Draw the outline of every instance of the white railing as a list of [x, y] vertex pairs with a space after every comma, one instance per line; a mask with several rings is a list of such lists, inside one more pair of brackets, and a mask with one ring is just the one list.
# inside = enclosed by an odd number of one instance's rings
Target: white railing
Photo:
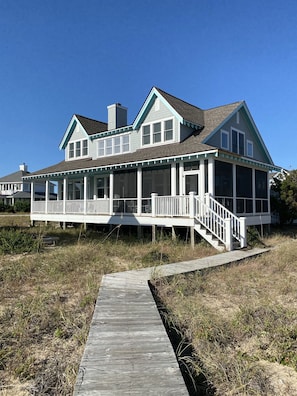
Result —
[[45, 201], [33, 201], [32, 205], [31, 206], [31, 212], [34, 213], [45, 213]]
[[84, 201], [82, 200], [67, 200], [65, 203], [65, 212], [68, 214], [80, 214], [84, 213]]
[[246, 219], [242, 217], [239, 218], [217, 201], [209, 194], [205, 194], [205, 203], [199, 197], [195, 196], [195, 216], [200, 223], [227, 246], [232, 250], [232, 239], [234, 238], [239, 241], [241, 247], [246, 247]]
[[137, 212], [137, 199], [125, 198], [117, 198], [113, 200], [113, 213], [130, 214], [136, 214]]
[[189, 216], [189, 196], [159, 196], [155, 195], [155, 211], [154, 215], [157, 216], [183, 217]]
[[53, 214], [62, 214], [63, 212], [63, 201], [56, 201], [52, 200], [54, 201], [48, 201], [47, 204], [47, 212]]
[[87, 214], [109, 214], [110, 208], [109, 209], [110, 201], [109, 199], [100, 199], [98, 200], [87, 200], [86, 211]]

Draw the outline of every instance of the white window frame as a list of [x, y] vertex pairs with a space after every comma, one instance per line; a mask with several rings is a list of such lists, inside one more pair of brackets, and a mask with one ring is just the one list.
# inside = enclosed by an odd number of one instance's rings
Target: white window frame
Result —
[[[169, 119], [155, 120], [154, 122], [146, 123], [148, 124], [143, 124], [141, 128], [141, 146], [144, 147], [153, 146], [162, 144], [166, 144], [174, 141], [174, 119], [172, 118], [167, 118]], [[171, 139], [165, 140], [165, 123], [168, 121], [172, 121], [172, 137]], [[155, 135], [156, 137], [154, 125], [156, 125], [160, 123], [161, 125], [161, 140], [155, 142]], [[150, 134], [148, 135], [149, 134], [144, 135], [144, 129], [148, 129], [149, 127]], [[148, 138], [149, 137], [149, 141], [148, 143], [144, 143], [144, 137]]]
[[[79, 158], [83, 158], [88, 157], [89, 149], [89, 143], [88, 139], [77, 139], [79, 140], [74, 140], [68, 143], [68, 158], [69, 160], [73, 160]], [[86, 152], [86, 154], [82, 154], [85, 152]], [[87, 142], [86, 144], [85, 146], [85, 142]]]
[[[127, 134], [119, 134], [100, 139], [98, 140], [97, 147], [97, 157], [99, 158], [127, 153], [131, 151], [131, 143], [130, 138], [131, 134]], [[115, 144], [118, 140], [119, 138], [120, 140], [119, 144]]]
[[249, 140], [247, 140], [246, 143], [246, 155], [249, 157], [253, 158], [254, 152], [254, 148], [253, 141]]
[[[229, 150], [230, 146], [230, 136], [229, 132], [225, 130], [221, 130], [221, 148], [227, 150]], [[226, 136], [227, 141], [227, 145], [225, 146], [224, 147], [223, 140], [223, 136]]]

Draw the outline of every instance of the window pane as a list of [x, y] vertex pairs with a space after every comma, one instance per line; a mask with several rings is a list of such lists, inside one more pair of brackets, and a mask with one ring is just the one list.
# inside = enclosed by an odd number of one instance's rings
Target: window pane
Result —
[[114, 138], [114, 154], [117, 154], [121, 152], [121, 140], [120, 136], [118, 136]]
[[238, 138], [237, 132], [233, 130], [232, 131], [232, 151], [236, 153], [237, 153], [238, 141], [237, 136]]
[[123, 152], [127, 152], [130, 151], [130, 136], [128, 135], [124, 135], [122, 138], [122, 150]]
[[229, 149], [229, 136], [226, 132], [222, 132], [221, 135], [221, 147], [225, 149]]
[[69, 158], [73, 158], [74, 156], [74, 143], [70, 143], [69, 146]]
[[199, 161], [190, 161], [192, 162], [188, 162], [184, 163], [184, 171], [199, 170], [199, 165], [200, 165]]
[[88, 140], [83, 140], [83, 148], [82, 152], [83, 150], [82, 155], [86, 156], [87, 154], [88, 156]]
[[104, 156], [104, 141], [99, 141], [98, 144], [98, 156], [100, 157]]
[[238, 152], [240, 155], [244, 155], [244, 135], [240, 133], [238, 133], [238, 141], [239, 145], [238, 148]]
[[150, 125], [148, 125], [143, 127], [143, 131], [142, 136], [143, 134], [143, 139], [142, 143], [143, 145], [150, 144]]
[[160, 122], [153, 124], [153, 143], [161, 142], [161, 124]]
[[76, 143], [76, 157], [80, 157], [81, 155], [81, 143], [82, 142], [78, 141]]
[[111, 155], [112, 153], [112, 139], [106, 139], [105, 143], [106, 147], [106, 155]]
[[174, 139], [173, 138], [173, 121], [171, 120], [166, 120], [164, 124], [164, 137], [165, 141]]

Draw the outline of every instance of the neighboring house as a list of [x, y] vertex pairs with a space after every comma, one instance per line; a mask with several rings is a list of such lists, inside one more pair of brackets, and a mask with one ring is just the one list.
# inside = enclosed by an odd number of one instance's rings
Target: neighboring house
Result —
[[[16, 201], [31, 201], [31, 183], [23, 180], [23, 177], [30, 175], [30, 173], [26, 164], [21, 164], [18, 171], [8, 175], [0, 178], [0, 201], [7, 205], [14, 205]], [[45, 184], [44, 180], [36, 183], [35, 188], [35, 200], [45, 199]], [[54, 193], [54, 185], [50, 183], [50, 193]]]
[[35, 184], [41, 181], [58, 183], [57, 201], [49, 200], [48, 189], [45, 202], [35, 202], [33, 193], [31, 205], [31, 221], [55, 221], [69, 223], [152, 226], [154, 236], [155, 227], [190, 227], [192, 244], [195, 230], [216, 247], [220, 243], [228, 250], [233, 249], [233, 240], [238, 240], [241, 247], [246, 246], [246, 227], [252, 225], [265, 225], [271, 222], [269, 195], [269, 171], [280, 171], [279, 167], [275, 166], [247, 107], [246, 103], [242, 101], [206, 110], [201, 109], [154, 87], [150, 92], [132, 124], [127, 126], [127, 109], [119, 104], [108, 106], [108, 123], [98, 121], [74, 114], [61, 140], [60, 147], [66, 153], [64, 161], [26, 176], [26, 182], [31, 181], [34, 192]]

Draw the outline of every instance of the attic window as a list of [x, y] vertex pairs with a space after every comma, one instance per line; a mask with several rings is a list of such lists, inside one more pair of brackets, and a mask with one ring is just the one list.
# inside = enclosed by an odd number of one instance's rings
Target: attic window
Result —
[[103, 139], [98, 140], [98, 157], [101, 157], [125, 153], [130, 151], [130, 134], [127, 134], [123, 135], [119, 135]]

